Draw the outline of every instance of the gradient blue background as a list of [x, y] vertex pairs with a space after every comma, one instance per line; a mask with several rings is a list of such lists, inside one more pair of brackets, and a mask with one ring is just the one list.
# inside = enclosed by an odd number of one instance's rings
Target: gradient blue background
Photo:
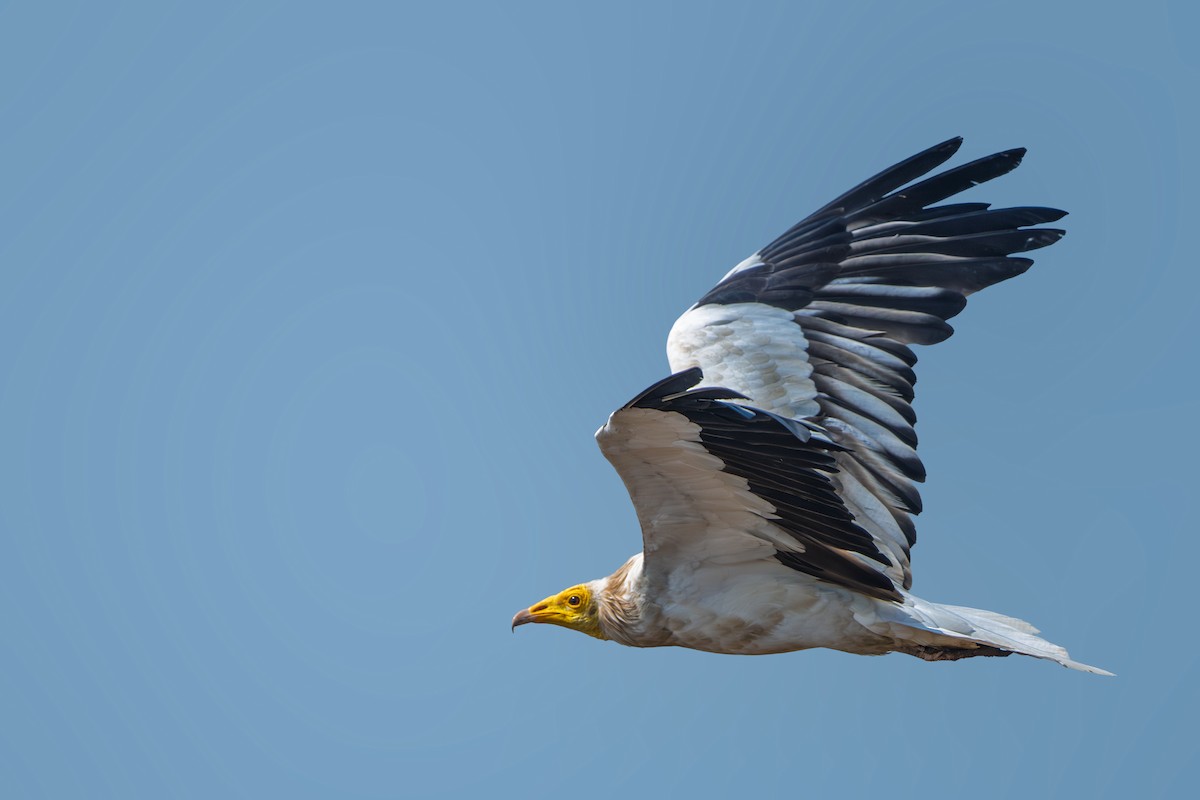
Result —
[[[486, 5], [402, 8], [397, 5], [18, 3], [0, 7], [0, 658], [0, 795], [7, 797], [798, 796], [1147, 797], [1189, 794], [1196, 756], [1197, 370], [1197, 264], [1187, 236], [1199, 209], [1196, 18], [1181, 3], [1142, 2], [1111, 11], [1077, 4], [943, 2], [894, 4]], [[972, 200], [1065, 207], [1069, 234], [1025, 276], [975, 297], [949, 343], [922, 352], [917, 410], [929, 480], [914, 567], [920, 595], [1028, 617], [1080, 659], [1119, 673], [1106, 680], [1020, 657], [937, 664], [820, 651], [759, 658], [627, 649], [556, 629], [508, 630], [512, 612], [571, 583], [605, 575], [641, 546], [632, 507], [590, 437], [609, 412], [666, 371], [663, 339], [675, 317], [730, 267], [809, 211], [875, 170], [958, 133], [967, 158], [1022, 144], [1031, 152], [1018, 172], [969, 194]]]

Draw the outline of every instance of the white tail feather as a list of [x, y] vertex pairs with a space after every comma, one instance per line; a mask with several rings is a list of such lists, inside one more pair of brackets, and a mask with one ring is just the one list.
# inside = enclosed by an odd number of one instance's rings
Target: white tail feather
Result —
[[879, 603], [884, 608], [877, 608], [878, 618], [870, 627], [897, 639], [898, 650], [905, 651], [904, 645], [910, 645], [914, 654], [931, 657], [926, 651], [947, 650], [945, 657], [969, 657], [972, 649], [982, 646], [1052, 661], [1068, 668], [1094, 674], [1112, 676], [1111, 672], [1072, 660], [1065, 648], [1038, 637], [1038, 629], [1025, 621], [982, 609], [936, 604], [909, 595], [904, 605]]

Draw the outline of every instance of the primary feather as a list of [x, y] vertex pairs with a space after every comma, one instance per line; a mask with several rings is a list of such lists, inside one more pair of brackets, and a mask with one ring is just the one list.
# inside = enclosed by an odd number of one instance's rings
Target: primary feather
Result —
[[804, 219], [735, 268], [675, 322], [667, 341], [672, 375], [634, 397], [597, 432], [598, 443], [625, 483], [638, 515], [645, 548], [609, 578], [573, 587], [518, 614], [513, 623], [548, 621], [635, 646], [676, 645], [715, 652], [755, 654], [824, 647], [869, 655], [897, 651], [932, 660], [1021, 653], [1086, 671], [1108, 673], [1070, 660], [1065, 650], [1038, 637], [1029, 623], [989, 611], [929, 603], [913, 595], [910, 557], [925, 471], [916, 451], [913, 345], [938, 343], [953, 334], [948, 320], [963, 310], [969, 294], [1026, 271], [1033, 261], [1014, 255], [1049, 245], [1064, 235], [1060, 229], [1037, 227], [1063, 218], [1065, 211], [1039, 207], [993, 209], [983, 203], [936, 204], [965, 189], [1009, 172], [1020, 163], [1024, 149], [1001, 152], [912, 183], [951, 158], [962, 142], [956, 138], [924, 151], [863, 182]]

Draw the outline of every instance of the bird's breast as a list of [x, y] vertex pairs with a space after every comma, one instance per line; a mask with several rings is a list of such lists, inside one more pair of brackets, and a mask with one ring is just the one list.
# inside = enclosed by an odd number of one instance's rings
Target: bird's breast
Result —
[[788, 575], [786, 580], [764, 581], [762, 575], [730, 576], [727, 570], [720, 570], [720, 576], [691, 575], [686, 581], [678, 580], [664, 592], [656, 614], [657, 626], [666, 631], [668, 640], [661, 643], [712, 652], [745, 655], [775, 653], [822, 647], [861, 653], [880, 653], [889, 651], [888, 640], [864, 627], [854, 616], [858, 606], [874, 602], [849, 590], [802, 576]]

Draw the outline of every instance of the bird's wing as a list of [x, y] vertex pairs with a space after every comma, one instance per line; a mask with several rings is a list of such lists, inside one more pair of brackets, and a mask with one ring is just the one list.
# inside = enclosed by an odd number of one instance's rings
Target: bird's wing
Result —
[[663, 578], [678, 565], [705, 563], [733, 567], [772, 559], [809, 574], [879, 598], [900, 600], [899, 592], [881, 570], [892, 562], [868, 533], [858, 526], [837, 493], [835, 455], [842, 450], [815, 425], [734, 402], [745, 399], [727, 389], [690, 389], [703, 378], [700, 368], [692, 368], [656, 383], [613, 414], [596, 436], [603, 452], [622, 477], [634, 503], [644, 535], [646, 570]]
[[[917, 453], [912, 402], [916, 358], [908, 345], [941, 342], [953, 332], [946, 321], [964, 308], [966, 295], [1026, 271], [1033, 261], [1011, 255], [1049, 245], [1064, 235], [1062, 230], [1030, 227], [1059, 220], [1066, 212], [1040, 207], [992, 209], [985, 203], [936, 204], [964, 190], [1017, 167], [1024, 150], [997, 153], [911, 184], [953, 156], [962, 139], [952, 139], [890, 167], [827, 204], [739, 265], [676, 322], [668, 338], [668, 355], [673, 372], [701, 368], [704, 385], [726, 387], [746, 399], [737, 402], [801, 424], [837, 447], [820, 451], [833, 464], [818, 470], [832, 493], [825, 499], [854, 523], [839, 522], [845, 550], [870, 559], [866, 565], [894, 587], [911, 587], [909, 551], [915, 540], [913, 517], [922, 507], [916, 486], [926, 474]], [[656, 494], [635, 490], [638, 481], [661, 481], [664, 475], [620, 461], [602, 439], [602, 448], [626, 481], [641, 519], [648, 553], [655, 548], [661, 522], [647, 529], [647, 520], [684, 512], [672, 505], [655, 512]], [[785, 562], [799, 570], [858, 587], [864, 581], [829, 570], [806, 551]], [[751, 489], [758, 505], [737, 511], [768, 519], [783, 498], [769, 499]], [[764, 451], [753, 467], [766, 482], [780, 463]], [[721, 457], [707, 449], [687, 457], [713, 464]], [[748, 460], [760, 451], [748, 440], [738, 453]], [[805, 524], [821, 527], [824, 517], [806, 511]]]

